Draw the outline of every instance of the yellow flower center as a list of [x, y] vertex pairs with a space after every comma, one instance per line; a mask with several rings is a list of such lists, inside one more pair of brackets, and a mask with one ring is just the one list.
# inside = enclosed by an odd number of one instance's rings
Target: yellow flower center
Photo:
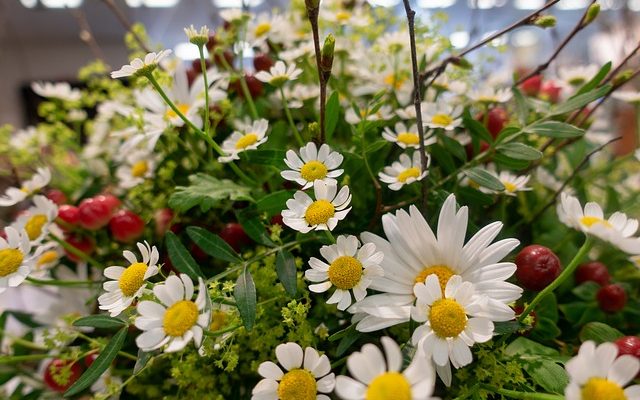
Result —
[[585, 216], [580, 219], [580, 223], [588, 228], [589, 228], [596, 224], [601, 224], [605, 226], [607, 228], [611, 228], [612, 226], [608, 221], [598, 217], [590, 216]]
[[440, 299], [433, 303], [430, 310], [429, 317], [430, 324], [433, 330], [438, 336], [442, 338], [457, 337], [465, 328], [467, 324], [467, 317], [464, 308], [456, 301], [452, 299]]
[[47, 216], [43, 214], [36, 214], [31, 217], [26, 223], [24, 228], [30, 240], [34, 240], [38, 238], [42, 233], [42, 229], [44, 225], [48, 222]]
[[445, 114], [437, 114], [432, 117], [432, 123], [444, 126], [447, 126], [453, 122], [453, 118], [449, 115]]
[[302, 166], [301, 170], [301, 174], [302, 178], [309, 182], [310, 182], [327, 177], [328, 170], [324, 163], [314, 160], [306, 163]]
[[434, 265], [436, 266], [427, 267], [420, 273], [415, 277], [415, 283], [424, 283], [429, 275], [435, 274], [438, 279], [443, 294], [447, 284], [449, 280], [455, 273], [452, 269], [445, 265]]
[[387, 372], [377, 376], [371, 381], [366, 391], [365, 400], [411, 400], [412, 398], [411, 385], [403, 375], [397, 372]]
[[417, 179], [420, 175], [420, 169], [416, 167], [412, 167], [405, 170], [398, 174], [397, 180], [402, 183], [406, 182], [409, 178], [413, 178]]
[[149, 169], [148, 164], [146, 160], [142, 160], [133, 164], [131, 168], [131, 174], [132, 176], [137, 178], [142, 177], [147, 173]]
[[582, 400], [628, 400], [622, 388], [616, 383], [603, 378], [594, 377], [588, 380], [581, 390]]
[[351, 289], [359, 283], [362, 275], [363, 268], [361, 262], [352, 256], [341, 256], [334, 260], [329, 267], [328, 274], [329, 279], [333, 285], [340, 289], [346, 290]]
[[505, 191], [509, 193], [513, 193], [517, 191], [517, 186], [514, 184], [510, 182], [504, 182], [504, 181], [502, 182], [505, 188]]
[[388, 85], [397, 90], [401, 87], [405, 80], [402, 78], [395, 75], [397, 74], [389, 74], [384, 77], [384, 84]]
[[333, 204], [326, 200], [322, 199], [316, 201], [309, 205], [305, 213], [305, 219], [309, 225], [326, 224], [335, 214], [335, 208]]
[[402, 132], [397, 135], [397, 141], [403, 143], [407, 145], [415, 145], [419, 143], [419, 138], [418, 134], [409, 132]]
[[351, 13], [350, 13], [346, 11], [340, 11], [336, 13], [336, 20], [339, 22], [347, 22], [351, 17]]
[[24, 258], [23, 254], [20, 250], [16, 249], [2, 249], [0, 252], [0, 277], [4, 277], [16, 272], [21, 265]]
[[222, 329], [225, 325], [227, 317], [225, 312], [224, 312], [220, 310], [215, 310], [212, 314], [212, 320], [210, 325], [209, 328], [210, 331], [216, 331]]
[[[176, 107], [184, 116], [189, 111], [190, 107], [188, 104], [181, 103], [176, 103]], [[178, 114], [171, 108], [170, 108], [165, 112], [165, 117], [168, 119], [173, 119], [178, 117]]]
[[257, 142], [258, 138], [258, 136], [254, 133], [247, 133], [239, 139], [236, 143], [235, 148], [238, 149], [244, 149], [253, 144]]
[[307, 369], [293, 369], [285, 374], [278, 385], [278, 399], [283, 400], [315, 400], [317, 395], [317, 384], [313, 375]]
[[54, 250], [50, 250], [45, 252], [38, 258], [37, 265], [40, 266], [48, 264], [57, 260], [58, 258], [58, 253]]
[[136, 263], [132, 264], [124, 270], [118, 282], [119, 287], [125, 296], [133, 296], [140, 288], [144, 283], [144, 276], [148, 268], [147, 264], [143, 263]]
[[255, 27], [255, 31], [254, 32], [256, 37], [260, 37], [270, 32], [271, 28], [271, 24], [268, 22], [262, 22]]
[[198, 317], [198, 309], [195, 303], [189, 300], [183, 300], [174, 304], [166, 310], [163, 320], [163, 326], [164, 330], [168, 336], [177, 337], [182, 336], [191, 328], [196, 324]]

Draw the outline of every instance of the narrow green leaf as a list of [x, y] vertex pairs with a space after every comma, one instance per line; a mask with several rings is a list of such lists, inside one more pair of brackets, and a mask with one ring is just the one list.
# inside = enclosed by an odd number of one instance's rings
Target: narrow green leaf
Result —
[[451, 138], [445, 135], [441, 135], [440, 137], [446, 150], [447, 150], [455, 157], [459, 160], [464, 162], [467, 158], [467, 155], [465, 149], [458, 141]]
[[373, 143], [368, 144], [366, 148], [366, 153], [370, 153], [375, 152], [383, 148], [387, 145], [389, 144], [389, 142], [383, 139], [382, 140], [378, 140], [373, 142]]
[[325, 136], [327, 140], [331, 139], [337, 125], [340, 113], [339, 93], [335, 90], [330, 96], [326, 104], [325, 117]]
[[347, 351], [357, 340], [361, 334], [356, 330], [355, 325], [353, 325], [347, 329], [344, 336], [343, 336], [338, 344], [336, 351], [336, 355], [339, 357]]
[[297, 271], [295, 259], [291, 253], [285, 250], [277, 252], [276, 263], [276, 269], [278, 277], [287, 292], [291, 296], [295, 296], [297, 289]]
[[165, 234], [165, 242], [170, 259], [172, 263], [178, 271], [186, 274], [193, 279], [196, 280], [200, 277], [205, 277], [199, 266], [181, 242], [180, 239], [172, 232], [170, 231]]
[[469, 112], [468, 108], [463, 115], [463, 125], [470, 131], [471, 135], [490, 144], [494, 142], [493, 138], [486, 127], [480, 122], [474, 119]]
[[602, 66], [602, 67], [596, 75], [588, 82], [581, 87], [576, 93], [573, 97], [586, 93], [596, 88], [608, 74], [612, 67], [612, 63], [609, 62]]
[[149, 361], [153, 356], [153, 352], [145, 352], [140, 349], [138, 350], [137, 359], [135, 365], [134, 364], [133, 374], [136, 375], [146, 366]]
[[613, 342], [618, 339], [624, 336], [624, 334], [618, 330], [606, 324], [599, 322], [591, 322], [584, 325], [579, 334], [580, 341], [584, 342], [590, 340], [592, 340], [599, 344], [606, 342]]
[[526, 131], [543, 136], [555, 138], [572, 138], [584, 135], [584, 130], [563, 122], [555, 121], [543, 121], [535, 123], [530, 126], [526, 127]]
[[191, 226], [186, 229], [189, 236], [204, 252], [213, 257], [221, 260], [233, 263], [242, 262], [242, 258], [221, 238], [217, 235], [212, 233], [205, 229], [199, 227]]
[[253, 328], [256, 316], [257, 298], [255, 284], [249, 271], [246, 268], [243, 273], [238, 277], [234, 291], [234, 296], [244, 327], [249, 331]]
[[480, 167], [477, 167], [464, 171], [465, 175], [470, 179], [479, 185], [495, 191], [503, 191], [505, 188], [501, 181], [495, 176], [486, 170]]
[[456, 165], [454, 160], [450, 153], [441, 145], [436, 143], [432, 145], [430, 153], [434, 160], [436, 164], [442, 168], [446, 173], [450, 173], [456, 169]]
[[515, 126], [506, 126], [500, 131], [496, 140], [497, 144], [501, 143], [508, 139], [509, 139], [513, 140], [514, 138], [522, 133], [522, 128]]
[[288, 190], [284, 190], [271, 193], [259, 199], [256, 203], [256, 207], [257, 211], [261, 213], [265, 213], [270, 216], [280, 213], [285, 207], [287, 200], [293, 198], [294, 191]]
[[241, 212], [237, 212], [236, 215], [245, 232], [250, 238], [256, 242], [274, 248], [275, 244], [270, 238], [263, 224], [260, 220], [255, 211], [250, 208], [247, 208]]
[[89, 367], [75, 383], [64, 393], [64, 397], [69, 397], [79, 393], [94, 383], [108, 368], [117, 355], [124, 343], [128, 331], [128, 327], [122, 327], [112, 338]]
[[507, 169], [514, 170], [520, 170], [525, 168], [529, 166], [530, 162], [525, 160], [521, 160], [512, 158], [500, 153], [496, 153], [493, 160], [497, 165]]
[[512, 90], [514, 97], [516, 105], [516, 110], [519, 120], [521, 124], [525, 124], [528, 118], [529, 114], [529, 106], [525, 98], [519, 89], [513, 86]]
[[104, 329], [113, 329], [120, 328], [127, 325], [127, 323], [120, 319], [111, 317], [107, 315], [91, 315], [89, 316], [83, 317], [76, 320], [73, 323], [74, 326], [83, 327], [92, 327]]
[[573, 111], [590, 103], [604, 96], [610, 91], [612, 86], [608, 84], [596, 89], [576, 96], [570, 99], [563, 103], [559, 104], [551, 109], [550, 116], [561, 115]]
[[522, 143], [515, 142], [511, 142], [500, 146], [496, 148], [497, 152], [498, 152], [516, 160], [524, 160], [531, 161], [540, 159], [542, 157], [542, 153], [538, 150], [530, 146], [526, 145]]
[[246, 161], [252, 164], [265, 165], [271, 165], [276, 167], [279, 169], [284, 169], [285, 165], [284, 161], [285, 155], [285, 150], [264, 149], [266, 150], [256, 150], [244, 152]]

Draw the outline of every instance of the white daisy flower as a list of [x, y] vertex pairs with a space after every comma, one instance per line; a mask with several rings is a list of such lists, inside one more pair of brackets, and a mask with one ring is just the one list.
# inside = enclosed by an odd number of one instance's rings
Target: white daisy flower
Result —
[[640, 238], [633, 237], [638, 228], [638, 220], [629, 218], [623, 212], [615, 212], [608, 219], [604, 219], [603, 210], [596, 202], [588, 202], [583, 209], [578, 199], [565, 193], [561, 193], [561, 200], [557, 207], [558, 219], [569, 227], [582, 231], [586, 234], [595, 236], [614, 245], [623, 251], [632, 254], [640, 254]]
[[45, 167], [43, 168], [38, 168], [36, 173], [29, 180], [22, 182], [22, 188], [10, 187], [6, 190], [4, 195], [0, 197], [0, 206], [11, 206], [17, 204], [41, 189], [48, 185], [51, 179], [51, 171]]
[[581, 86], [594, 77], [598, 72], [600, 68], [599, 66], [594, 64], [584, 66], [582, 65], [576, 66], [572, 66], [560, 67], [558, 71], [558, 75], [560, 79], [570, 86], [577, 87]]
[[25, 231], [32, 244], [40, 243], [49, 232], [49, 228], [56, 218], [58, 214], [58, 209], [57, 205], [46, 197], [41, 195], [37, 195], [33, 197], [34, 206], [30, 207], [26, 212], [21, 214], [12, 225], [18, 231]]
[[110, 312], [111, 316], [115, 317], [131, 305], [134, 300], [142, 295], [145, 291], [147, 280], [159, 272], [159, 267], [157, 263], [159, 259], [159, 253], [155, 246], [151, 247], [145, 240], [144, 244], [138, 241], [137, 246], [142, 256], [141, 262], [138, 262], [137, 258], [134, 253], [128, 250], [124, 251], [123, 255], [129, 263], [129, 267], [117, 266], [110, 266], [104, 270], [104, 276], [112, 280], [104, 283], [103, 287], [106, 292], [98, 298], [99, 304], [99, 308]]
[[244, 151], [257, 149], [258, 146], [266, 142], [268, 138], [267, 138], [266, 134], [269, 124], [266, 119], [261, 119], [253, 122], [250, 127], [245, 127], [242, 132], [238, 131], [234, 131], [229, 138], [228, 138], [223, 142], [221, 147], [225, 154], [225, 156], [220, 156], [218, 159], [219, 162], [224, 163], [239, 159], [239, 155], [238, 154]]
[[340, 176], [345, 171], [342, 169], [337, 169], [343, 161], [343, 156], [339, 153], [331, 150], [327, 144], [322, 144], [318, 150], [315, 143], [310, 142], [305, 146], [300, 148], [299, 152], [299, 156], [292, 150], [288, 150], [284, 162], [291, 170], [281, 171], [281, 175], [285, 180], [294, 181], [302, 186], [302, 190], [310, 188], [316, 180], [337, 184], [336, 178]]
[[36, 252], [39, 254], [30, 276], [40, 279], [47, 276], [52, 268], [58, 265], [60, 260], [65, 254], [64, 249], [56, 242], [51, 242], [43, 243]]
[[[415, 107], [412, 103], [411, 105], [395, 110], [395, 114], [399, 117], [404, 120], [415, 120], [417, 116], [416, 114]], [[424, 116], [426, 112], [427, 106], [431, 103], [425, 102], [421, 102], [421, 114]], [[397, 130], [396, 128], [396, 132], [398, 132]]]
[[162, 59], [171, 54], [172, 50], [169, 49], [163, 50], [157, 53], [153, 52], [147, 54], [144, 59], [136, 58], [130, 62], [130, 64], [122, 66], [119, 70], [111, 72], [111, 78], [119, 78], [133, 76], [140, 76], [144, 74], [149, 73], [154, 70]]
[[[391, 166], [384, 167], [383, 171], [378, 174], [379, 179], [383, 182], [389, 184], [389, 189], [396, 191], [400, 190], [404, 185], [408, 185], [414, 182], [424, 179], [428, 175], [428, 170], [422, 171], [420, 152], [415, 150], [411, 159], [407, 154], [401, 154], [398, 161], [393, 162]], [[427, 153], [427, 168], [430, 163], [430, 157]]]
[[449, 131], [453, 130], [461, 124], [462, 120], [460, 116], [462, 110], [460, 106], [455, 106], [445, 103], [439, 102], [441, 103], [429, 103], [425, 105], [423, 112], [423, 121], [424, 125], [430, 128], [440, 128]]
[[634, 104], [640, 104], [640, 91], [632, 91], [626, 90], [628, 91], [617, 91], [613, 92], [611, 96], [616, 99], [626, 102]]
[[10, 287], [17, 287], [25, 280], [31, 271], [39, 255], [37, 251], [31, 255], [31, 244], [28, 236], [25, 231], [20, 232], [11, 227], [6, 227], [5, 232], [7, 239], [0, 237], [0, 294]]
[[413, 359], [411, 363], [404, 371], [400, 372], [403, 362], [403, 355], [399, 346], [390, 337], [382, 337], [381, 341], [384, 351], [384, 355], [374, 344], [365, 344], [362, 349], [351, 354], [347, 360], [347, 366], [350, 373], [355, 379], [341, 375], [336, 378], [336, 393], [341, 399], [348, 400], [388, 399], [401, 400], [426, 400], [437, 399], [432, 396], [435, 384], [435, 376], [432, 364], [425, 358], [418, 354]]
[[481, 89], [473, 90], [468, 94], [469, 99], [475, 102], [484, 103], [504, 103], [510, 100], [513, 95], [510, 89], [507, 88], [503, 89], [496, 89], [492, 87], [486, 86]]
[[456, 212], [456, 197], [452, 194], [446, 200], [441, 208], [436, 235], [415, 206], [410, 207], [409, 213], [403, 210], [382, 216], [382, 223], [387, 239], [365, 232], [360, 236], [364, 243], [373, 243], [386, 256], [380, 264], [385, 272], [384, 277], [375, 277], [370, 288], [381, 292], [351, 306], [348, 311], [365, 314], [357, 325], [358, 331], [373, 331], [409, 321], [411, 307], [416, 300], [413, 289], [417, 283], [423, 283], [430, 274], [437, 274], [443, 293], [450, 278], [455, 275], [460, 275], [463, 281], [473, 283], [476, 293], [487, 296], [484, 307], [489, 316], [500, 315], [499, 319], [491, 318], [495, 321], [507, 321], [514, 318], [514, 311], [507, 305], [521, 297], [522, 288], [506, 281], [516, 270], [515, 263], [500, 261], [519, 245], [518, 239], [504, 239], [491, 244], [503, 226], [501, 222], [494, 222], [482, 228], [465, 244], [468, 216], [468, 210], [466, 206]]
[[138, 304], [137, 309], [139, 316], [135, 321], [135, 327], [145, 331], [136, 338], [136, 345], [143, 351], [149, 351], [161, 348], [166, 345], [163, 352], [175, 352], [181, 350], [193, 339], [195, 346], [199, 348], [202, 342], [204, 329], [208, 328], [210, 321], [210, 302], [204, 281], [199, 277], [198, 294], [196, 300], [192, 300], [194, 293], [194, 286], [192, 280], [185, 274], [180, 274], [180, 276], [172, 275], [167, 278], [164, 284], [154, 285], [153, 292], [160, 302], [150, 301], [143, 301]]
[[49, 82], [33, 82], [31, 85], [31, 89], [40, 96], [47, 98], [55, 98], [67, 101], [79, 101], [81, 98], [81, 94], [80, 90], [72, 88], [68, 82], [59, 82], [55, 83]]
[[136, 186], [153, 177], [155, 168], [156, 161], [150, 152], [142, 150], [138, 150], [130, 153], [126, 156], [126, 163], [120, 166], [116, 171], [116, 175], [119, 180], [119, 185], [121, 188], [128, 189]]
[[455, 79], [450, 79], [442, 74], [439, 78], [434, 81], [431, 87], [439, 91], [445, 91], [453, 93], [459, 95], [465, 94], [468, 89], [467, 85], [465, 82]]
[[268, 39], [278, 42], [282, 35], [281, 33], [286, 31], [285, 27], [288, 23], [283, 16], [275, 14], [271, 15], [268, 13], [262, 13], [256, 17], [255, 17], [250, 20], [247, 28], [247, 40], [254, 48], [262, 44]]
[[312, 230], [333, 230], [337, 225], [338, 221], [344, 219], [351, 209], [349, 206], [351, 199], [348, 186], [343, 186], [338, 193], [336, 183], [326, 183], [317, 179], [314, 183], [314, 191], [315, 201], [308, 195], [302, 191], [297, 191], [292, 199], [289, 199], [286, 203], [288, 209], [282, 211], [283, 222], [288, 226], [303, 233], [309, 232]]
[[219, 10], [219, 15], [221, 19], [228, 22], [235, 23], [242, 22], [246, 18], [250, 17], [252, 15], [239, 8], [231, 8], [227, 9]]
[[309, 261], [311, 269], [305, 270], [305, 277], [312, 282], [322, 282], [308, 286], [309, 290], [315, 293], [324, 293], [333, 286], [336, 288], [332, 296], [327, 300], [328, 304], [338, 304], [337, 309], [344, 310], [351, 305], [351, 290], [356, 301], [361, 301], [366, 297], [368, 288], [371, 283], [371, 278], [375, 276], [383, 276], [383, 269], [379, 265], [385, 255], [381, 252], [377, 251], [373, 243], [369, 243], [360, 247], [360, 243], [355, 236], [338, 236], [336, 244], [320, 247], [320, 254], [327, 260], [328, 264], [313, 256]]
[[365, 27], [370, 25], [372, 21], [369, 13], [362, 8], [358, 8], [353, 10], [348, 10], [343, 8], [333, 11], [321, 8], [321, 19], [344, 26], [357, 27]]
[[263, 378], [252, 390], [252, 400], [331, 400], [327, 394], [332, 392], [335, 386], [335, 375], [331, 371], [330, 361], [326, 355], [321, 355], [314, 349], [308, 346], [304, 351], [297, 343], [289, 342], [277, 346], [275, 351], [277, 359], [282, 368], [272, 361], [266, 361], [260, 364], [258, 372]]
[[439, 278], [435, 273], [427, 277], [425, 283], [417, 283], [414, 287], [414, 293], [416, 297], [416, 304], [411, 310], [411, 318], [422, 324], [413, 332], [412, 339], [413, 346], [420, 346], [425, 353], [431, 356], [445, 384], [450, 385], [450, 362], [456, 368], [460, 368], [471, 363], [473, 358], [470, 348], [475, 343], [483, 343], [489, 341], [493, 335], [494, 325], [491, 319], [480, 316], [485, 314], [481, 304], [483, 298], [475, 295], [472, 282], [463, 282], [459, 275], [452, 276], [447, 282], [444, 293], [441, 288]]
[[195, 28], [193, 24], [188, 27], [184, 29], [185, 34], [191, 43], [203, 45], [206, 44], [209, 39], [209, 29], [206, 25], [201, 27], [199, 31]]
[[[402, 121], [395, 124], [393, 131], [389, 127], [385, 127], [382, 136], [385, 140], [395, 143], [403, 149], [410, 148], [418, 149], [420, 144], [419, 136], [417, 126], [415, 123], [408, 128]], [[424, 145], [427, 146], [436, 142], [437, 140], [435, 136], [430, 137], [432, 138], [425, 138]]]
[[282, 86], [285, 82], [295, 80], [302, 72], [302, 70], [297, 68], [295, 64], [292, 64], [287, 67], [283, 61], [277, 61], [274, 66], [271, 67], [269, 72], [261, 71], [255, 74], [255, 78], [263, 82], [268, 83], [273, 86], [278, 87]]
[[530, 191], [531, 187], [526, 186], [530, 179], [530, 175], [517, 175], [513, 174], [508, 171], [502, 171], [498, 174], [497, 179], [501, 181], [505, 189], [500, 192], [494, 191], [480, 186], [480, 190], [485, 193], [502, 193], [509, 196], [516, 196], [516, 193], [522, 191]]
[[345, 120], [350, 124], [355, 125], [363, 121], [371, 121], [388, 120], [393, 118], [393, 114], [391, 106], [385, 104], [379, 108], [376, 112], [371, 112], [366, 108], [360, 108], [360, 112], [358, 115], [352, 107], [348, 109], [345, 114]]
[[593, 341], [587, 341], [581, 345], [578, 354], [567, 362], [565, 366], [570, 378], [570, 382], [565, 389], [565, 400], [640, 400], [640, 385], [625, 386], [631, 383], [640, 369], [640, 361], [632, 355], [625, 355], [618, 357], [618, 347], [612, 343], [603, 343], [597, 346]]
[[[290, 86], [284, 86], [283, 91], [289, 108], [295, 109], [302, 108], [306, 101], [317, 98], [319, 95], [317, 86], [298, 84]], [[277, 103], [281, 101], [279, 93], [274, 92], [272, 96], [273, 102]]]

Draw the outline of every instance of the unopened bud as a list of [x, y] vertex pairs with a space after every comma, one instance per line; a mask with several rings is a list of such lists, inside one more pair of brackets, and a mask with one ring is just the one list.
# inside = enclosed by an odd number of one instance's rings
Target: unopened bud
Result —
[[556, 26], [557, 20], [555, 16], [549, 15], [544, 15], [542, 16], [538, 16], [533, 22], [534, 25], [543, 28], [551, 28]]
[[619, 73], [614, 77], [613, 76], [612, 82], [613, 86], [620, 86], [627, 82], [633, 75], [634, 71], [630, 69], [626, 69], [628, 70], [624, 70]]
[[588, 9], [583, 22], [583, 26], [586, 26], [590, 24], [599, 14], [601, 9], [600, 4], [596, 2], [596, 3], [592, 4]]
[[463, 69], [465, 69], [469, 70], [473, 68], [473, 64], [472, 64], [467, 60], [465, 58], [459, 57], [454, 57], [450, 60], [452, 64]]
[[323, 46], [321, 50], [321, 60], [320, 65], [322, 72], [327, 73], [331, 73], [332, 66], [334, 57], [335, 43], [335, 39], [333, 35], [329, 34], [326, 38], [324, 42]]
[[320, 128], [318, 123], [316, 122], [312, 122], [308, 124], [308, 130], [311, 138], [320, 136]]

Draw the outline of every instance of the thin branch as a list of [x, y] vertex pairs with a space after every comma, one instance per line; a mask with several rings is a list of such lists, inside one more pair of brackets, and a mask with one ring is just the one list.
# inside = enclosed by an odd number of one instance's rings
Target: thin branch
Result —
[[320, 144], [325, 143], [325, 123], [326, 101], [326, 85], [327, 87], [326, 77], [322, 70], [321, 61], [321, 55], [318, 20], [319, 7], [315, 5], [307, 4], [307, 11], [308, 17], [312, 30], [314, 47], [320, 90], [320, 113], [319, 130], [320, 128], [319, 140]]
[[107, 65], [106, 59], [102, 50], [98, 44], [91, 30], [90, 26], [86, 17], [84, 13], [79, 9], [73, 9], [72, 14], [77, 21], [80, 28], [79, 36], [82, 41], [87, 44], [90, 49], [95, 57]]
[[640, 49], [640, 40], [634, 49], [625, 57], [617, 67], [610, 72], [607, 76], [600, 84], [601, 86], [607, 83], [616, 77], [617, 75], [624, 67], [630, 60], [630, 59], [634, 57]]
[[132, 24], [122, 10], [117, 5], [114, 0], [102, 0], [109, 8], [115, 15], [119, 21], [126, 31], [130, 32], [139, 45], [146, 52], [150, 54], [151, 50], [138, 34], [132, 29], [133, 25]]

